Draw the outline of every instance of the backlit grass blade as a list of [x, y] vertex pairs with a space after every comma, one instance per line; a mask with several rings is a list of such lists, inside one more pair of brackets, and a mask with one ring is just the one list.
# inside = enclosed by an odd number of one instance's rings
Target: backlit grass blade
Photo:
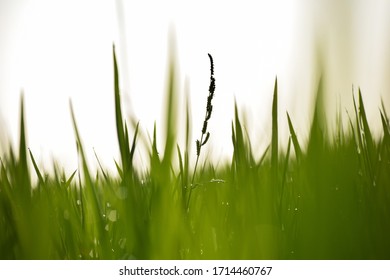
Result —
[[135, 131], [133, 137], [131, 149], [129, 153], [130, 170], [132, 173], [133, 161], [133, 160], [136, 148], [136, 144], [138, 135], [139, 125], [139, 121], [136, 126]]
[[291, 136], [291, 138], [294, 148], [296, 156], [298, 161], [300, 161], [302, 153], [301, 148], [298, 141], [296, 133], [293, 126], [292, 122], [288, 113], [287, 111], [287, 116], [288, 124]]
[[244, 137], [243, 130], [239, 116], [238, 108], [236, 102], [235, 104], [234, 111], [235, 109], [234, 121], [232, 124], [232, 129], [233, 149], [234, 147], [233, 154], [233, 162], [236, 172], [240, 173], [240, 172], [245, 170], [246, 162], [246, 150]]
[[34, 157], [30, 149], [29, 150], [30, 156], [35, 170], [38, 177], [39, 182], [40, 184], [44, 184], [44, 180], [42, 175], [41, 172], [40, 172]]
[[272, 171], [274, 183], [277, 185], [278, 179], [278, 158], [279, 154], [278, 151], [278, 95], [277, 78], [275, 78], [274, 91], [273, 95], [272, 112], [272, 130], [271, 151], [271, 157]]
[[177, 138], [177, 132], [178, 110], [177, 106], [178, 96], [176, 86], [176, 82], [175, 59], [174, 54], [171, 52], [168, 59], [169, 59], [166, 96], [165, 101], [166, 103], [164, 115], [165, 114], [164, 126], [165, 142], [164, 154], [162, 161], [164, 169], [165, 167], [168, 175], [173, 156], [174, 149], [177, 144], [176, 142]]
[[28, 168], [27, 155], [27, 145], [26, 136], [25, 123], [24, 102], [24, 98], [23, 93], [21, 97], [20, 110], [20, 129], [19, 148], [18, 171], [18, 177], [16, 178], [19, 182], [20, 186], [28, 197], [30, 190], [30, 176]]
[[93, 149], [95, 157], [98, 163], [100, 169], [102, 173], [104, 178], [106, 179], [104, 180], [108, 180], [108, 177], [102, 166], [102, 165], [96, 153], [95, 149]]
[[84, 230], [89, 234], [96, 235], [100, 241], [101, 246], [94, 246], [93, 251], [96, 255], [109, 247], [108, 242], [105, 235], [101, 207], [99, 207], [98, 195], [95, 189], [95, 182], [92, 178], [88, 167], [86, 158], [80, 135], [78, 129], [74, 112], [72, 103], [70, 100], [70, 108], [74, 131], [76, 138], [76, 144], [78, 148], [80, 159], [81, 157], [83, 176], [84, 180], [83, 180], [85, 189], [81, 189], [81, 198], [84, 194], [84, 204], [83, 212]]
[[77, 171], [76, 169], [66, 181], [65, 184], [65, 188], [68, 188], [70, 185]]
[[128, 152], [128, 142], [126, 142], [125, 128], [123, 122], [121, 107], [120, 89], [119, 82], [119, 75], [115, 49], [113, 45], [113, 50], [114, 72], [114, 88], [115, 106], [115, 110], [116, 128], [119, 147], [121, 157], [122, 165], [122, 171], [126, 172], [130, 169], [129, 158], [130, 156]]
[[368, 154], [370, 154], [371, 155], [373, 151], [373, 141], [367, 118], [366, 114], [363, 100], [362, 95], [360, 88], [359, 89], [359, 116], [362, 123], [362, 125], [364, 133], [364, 137], [367, 144]]

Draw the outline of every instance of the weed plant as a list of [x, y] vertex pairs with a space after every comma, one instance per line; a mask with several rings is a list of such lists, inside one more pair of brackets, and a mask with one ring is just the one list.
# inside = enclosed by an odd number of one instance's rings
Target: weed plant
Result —
[[[372, 136], [360, 90], [354, 103], [355, 109], [349, 120], [349, 128], [344, 131], [341, 124], [332, 139], [328, 134], [320, 96], [324, 94], [319, 84], [308, 144], [302, 147], [295, 132], [291, 116], [287, 114], [290, 136], [286, 152], [278, 150], [277, 85], [275, 81], [270, 148], [259, 154], [253, 150], [237, 107], [232, 125], [232, 143], [234, 148], [232, 158], [217, 167], [207, 160], [200, 161], [201, 148], [210, 136], [207, 126], [212, 110], [211, 102], [215, 88], [213, 62], [211, 57], [211, 78], [205, 118], [201, 137], [196, 143], [196, 165], [190, 169], [190, 117], [188, 103], [184, 130], [187, 139], [184, 151], [178, 146], [176, 130], [178, 111], [174, 103], [179, 98], [174, 86], [174, 67], [170, 68], [166, 113], [165, 150], [159, 151], [156, 141], [157, 131], [155, 126], [149, 152], [150, 164], [148, 170], [139, 173], [134, 165], [134, 156], [139, 138], [138, 124], [130, 128], [122, 115], [118, 68], [114, 51], [115, 101], [116, 126], [120, 157], [116, 163], [118, 174], [113, 174], [102, 168], [93, 174], [89, 170], [81, 137], [76, 121], [76, 112], [70, 107], [81, 166], [69, 175], [56, 165], [52, 174], [46, 174], [37, 164], [32, 151], [27, 149], [23, 97], [21, 103], [20, 139], [18, 151], [11, 148], [0, 159], [0, 259], [390, 259], [390, 123], [383, 105], [377, 118], [382, 122], [383, 132], [379, 139]], [[36, 172], [38, 179], [36, 183], [31, 180], [31, 172]], [[172, 166], [177, 159], [179, 164], [177, 169]]]

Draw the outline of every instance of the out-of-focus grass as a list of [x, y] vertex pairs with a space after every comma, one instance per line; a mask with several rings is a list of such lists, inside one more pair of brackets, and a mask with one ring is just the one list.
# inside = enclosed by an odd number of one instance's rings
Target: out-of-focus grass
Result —
[[[76, 112], [70, 106], [80, 161], [80, 167], [69, 175], [56, 166], [53, 174], [46, 175], [35, 162], [34, 151], [27, 152], [24, 122], [23, 98], [21, 104], [20, 141], [18, 154], [11, 148], [0, 159], [0, 259], [390, 259], [390, 126], [388, 116], [383, 105], [378, 115], [383, 127], [383, 135], [378, 139], [371, 135], [361, 91], [354, 102], [356, 111], [351, 113], [349, 129], [345, 132], [340, 124], [333, 139], [329, 140], [321, 102], [322, 88], [319, 84], [309, 140], [305, 148], [300, 144], [293, 125], [293, 116], [287, 114], [290, 136], [286, 153], [278, 150], [277, 85], [275, 80], [274, 101], [272, 107], [272, 136], [269, 148], [261, 153], [254, 152], [237, 107], [232, 125], [232, 143], [234, 148], [232, 159], [216, 166], [204, 159], [192, 177], [189, 152], [190, 148], [189, 138], [191, 127], [189, 108], [187, 103], [185, 127], [178, 128], [178, 93], [175, 87], [175, 70], [171, 63], [168, 81], [165, 135], [166, 139], [164, 149], [157, 147], [157, 135], [161, 133], [156, 126], [149, 147], [150, 168], [141, 174], [134, 166], [133, 159], [139, 137], [138, 125], [134, 125], [131, 133], [121, 113], [121, 98], [119, 90], [119, 75], [114, 52], [115, 97], [116, 125], [121, 160], [116, 162], [118, 173], [113, 175], [102, 168], [94, 175], [87, 167], [81, 133], [77, 129]], [[177, 144], [177, 137], [183, 131], [186, 140], [183, 148]], [[31, 181], [31, 172], [36, 172], [38, 179], [36, 183]]]

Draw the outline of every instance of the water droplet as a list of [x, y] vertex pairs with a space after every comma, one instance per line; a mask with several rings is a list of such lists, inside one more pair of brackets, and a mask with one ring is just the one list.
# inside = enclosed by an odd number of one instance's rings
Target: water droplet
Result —
[[293, 250], [289, 253], [294, 254], [294, 251]]
[[111, 205], [108, 201], [106, 204], [107, 209], [108, 208], [112, 207], [111, 206]]
[[212, 179], [211, 178], [210, 183], [219, 183], [217, 184], [221, 183], [225, 183], [225, 180], [221, 179]]
[[106, 224], [105, 229], [107, 231], [109, 231], [109, 224]]
[[298, 208], [297, 207], [293, 210], [298, 211]]
[[109, 212], [108, 219], [112, 222], [116, 222], [117, 220], [117, 212], [116, 210], [112, 210]]
[[76, 201], [77, 205], [81, 206], [79, 205], [81, 205], [81, 201], [79, 199]]
[[200, 251], [201, 256], [202, 255], [204, 254], [203, 249], [200, 250]]
[[119, 247], [122, 249], [124, 249], [126, 244], [126, 238], [121, 238], [118, 242]]

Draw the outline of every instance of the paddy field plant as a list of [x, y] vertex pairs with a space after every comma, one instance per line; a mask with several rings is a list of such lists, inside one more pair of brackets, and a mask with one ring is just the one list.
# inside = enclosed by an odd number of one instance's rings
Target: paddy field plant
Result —
[[[250, 128], [243, 122], [236, 104], [231, 136], [233, 151], [231, 158], [215, 166], [201, 151], [212, 133], [208, 127], [213, 108], [212, 101], [215, 93], [214, 62], [210, 54], [211, 76], [204, 120], [200, 137], [194, 144], [191, 140], [190, 104], [186, 101], [183, 127], [179, 127], [178, 91], [175, 86], [175, 64], [170, 62], [166, 100], [165, 131], [161, 131], [155, 126], [150, 142], [143, 139], [137, 121], [128, 122], [122, 113], [121, 94], [119, 88], [119, 73], [114, 50], [114, 91], [116, 128], [120, 157], [115, 161], [117, 172], [110, 172], [101, 166], [95, 173], [90, 170], [85, 154], [86, 148], [82, 141], [82, 134], [77, 125], [77, 112], [70, 106], [71, 115], [80, 164], [70, 173], [65, 172], [59, 163], [54, 164], [53, 172], [48, 173], [37, 164], [33, 150], [29, 150], [26, 135], [24, 102], [21, 98], [19, 148], [10, 147], [1, 155], [0, 168], [0, 259], [390, 259], [390, 121], [384, 105], [378, 112], [378, 121], [382, 126], [382, 133], [378, 136], [372, 135], [361, 91], [353, 95], [354, 111], [349, 113], [347, 128], [339, 123], [334, 134], [330, 134], [324, 117], [323, 86], [319, 83], [313, 108], [314, 113], [307, 143], [302, 144], [294, 124], [294, 116], [287, 113], [286, 118], [290, 136], [284, 149], [279, 148], [280, 143], [278, 107], [278, 81], [275, 80], [271, 117], [271, 140], [267, 149], [260, 151], [254, 150], [247, 132]], [[141, 143], [148, 147], [149, 168], [141, 171], [135, 167], [134, 155]], [[166, 136], [163, 149], [156, 144], [159, 133]], [[179, 134], [184, 134], [185, 144], [181, 148], [177, 140]], [[196, 152], [191, 156], [190, 149], [194, 146]], [[30, 179], [35, 172], [37, 180]]]

